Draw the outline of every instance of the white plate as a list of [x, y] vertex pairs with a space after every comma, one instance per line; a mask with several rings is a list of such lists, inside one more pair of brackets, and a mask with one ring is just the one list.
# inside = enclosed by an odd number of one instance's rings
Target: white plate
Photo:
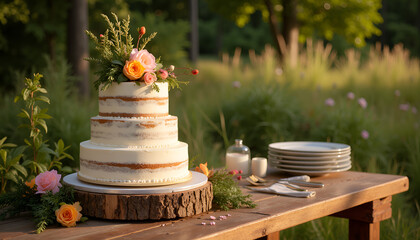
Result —
[[269, 144], [269, 149], [280, 151], [290, 151], [299, 152], [320, 153], [331, 153], [342, 152], [350, 150], [350, 146], [345, 144], [338, 143], [324, 142], [301, 141], [296, 141], [294, 142], [281, 142], [273, 143]]
[[275, 167], [278, 169], [283, 172], [290, 173], [296, 175], [296, 174], [300, 175], [316, 176], [320, 176], [332, 173], [347, 171], [347, 170], [351, 169], [351, 165], [349, 166], [341, 169], [324, 171], [320, 171], [298, 170], [288, 169], [279, 167]]
[[282, 163], [298, 165], [317, 165], [321, 166], [324, 165], [341, 164], [345, 162], [348, 162], [351, 158], [350, 156], [342, 159], [337, 160], [319, 161], [312, 161], [288, 160], [283, 160], [285, 159], [280, 160], [276, 158], [273, 158], [269, 156], [268, 158], [270, 162], [271, 162], [274, 164]]
[[346, 158], [348, 158], [350, 155], [350, 151], [349, 153], [332, 155], [330, 156], [301, 156], [287, 155], [277, 154], [270, 151], [268, 152], [268, 156], [279, 159], [280, 160], [299, 160], [308, 161], [312, 160], [315, 161], [319, 161], [328, 160], [326, 161], [333, 160], [340, 160]]
[[325, 157], [331, 156], [335, 156], [339, 154], [343, 155], [344, 154], [349, 154], [352, 152], [349, 150], [338, 152], [325, 153], [313, 152], [307, 152], [291, 151], [287, 151], [277, 150], [269, 148], [268, 152], [274, 154], [284, 155], [297, 156], [310, 156], [314, 157], [317, 156], [322, 157], [327, 156]]
[[351, 161], [348, 161], [348, 162], [338, 165], [330, 165], [318, 166], [300, 165], [281, 164], [278, 164], [277, 167], [285, 168], [295, 170], [307, 170], [311, 171], [315, 170], [320, 171], [335, 170], [345, 168], [349, 166], [351, 166]]

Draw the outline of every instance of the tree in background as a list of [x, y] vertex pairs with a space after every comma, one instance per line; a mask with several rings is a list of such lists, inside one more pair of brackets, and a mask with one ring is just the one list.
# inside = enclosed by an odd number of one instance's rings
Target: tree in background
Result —
[[[261, 1], [245, 0], [233, 0], [229, 1], [219, 0], [207, 0], [210, 7], [217, 12], [226, 17], [235, 21], [238, 26], [243, 26], [250, 20], [250, 15], [257, 11], [261, 11], [264, 18], [269, 22], [272, 35], [280, 56], [285, 57], [294, 65], [297, 63], [298, 47], [298, 41], [303, 42], [307, 38], [315, 36], [320, 36], [330, 41], [335, 34], [344, 36], [347, 41], [358, 47], [366, 45], [365, 39], [375, 35], [379, 35], [381, 32], [376, 25], [382, 22], [382, 18], [378, 11], [381, 6], [380, 0], [368, 0], [364, 1], [356, 0], [331, 0], [327, 2], [315, 0], [304, 0], [300, 1], [294, 0], [265, 0]], [[279, 23], [281, 23], [281, 32], [280, 30]]]

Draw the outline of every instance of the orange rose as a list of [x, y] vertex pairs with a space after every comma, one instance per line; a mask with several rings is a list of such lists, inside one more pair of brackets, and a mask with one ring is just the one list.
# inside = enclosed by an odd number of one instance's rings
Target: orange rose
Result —
[[77, 202], [72, 205], [66, 204], [65, 204], [55, 211], [56, 217], [57, 222], [61, 223], [64, 226], [68, 227], [72, 227], [76, 226], [76, 222], [80, 220], [82, 216], [80, 212], [82, 209], [79, 202]]
[[202, 164], [200, 163], [199, 167], [196, 167], [195, 171], [200, 172], [204, 174], [208, 177], [210, 177], [214, 174], [214, 170], [210, 170], [210, 172], [207, 167], [207, 162], [204, 164]]
[[123, 69], [123, 74], [130, 80], [136, 80], [142, 77], [143, 73], [144, 73], [145, 69], [141, 64], [139, 61], [133, 60], [129, 60], [131, 61], [126, 61], [126, 63]]

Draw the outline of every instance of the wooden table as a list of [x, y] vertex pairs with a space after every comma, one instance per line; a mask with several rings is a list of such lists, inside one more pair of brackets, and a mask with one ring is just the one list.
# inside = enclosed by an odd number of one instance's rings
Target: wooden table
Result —
[[[244, 189], [244, 193], [251, 193], [258, 206], [253, 209], [245, 208], [233, 210], [227, 212], [221, 211], [211, 212], [181, 219], [160, 221], [112, 221], [96, 219], [91, 219], [85, 223], [78, 224], [76, 228], [65, 228], [51, 225], [46, 231], [38, 235], [33, 233], [34, 223], [27, 217], [19, 217], [0, 222], [0, 239], [118, 239], [236, 239], [279, 239], [279, 231], [316, 219], [330, 215], [349, 219], [349, 239], [379, 239], [379, 233], [380, 221], [390, 218], [392, 213], [391, 204], [391, 196], [408, 190], [408, 177], [402, 176], [356, 172], [350, 171], [314, 178], [313, 181], [322, 181], [326, 186], [321, 189], [314, 189], [317, 195], [312, 198], [294, 198], [262, 193], [257, 193]], [[217, 216], [231, 214], [226, 220], [215, 220], [216, 225], [210, 226], [210, 215]], [[276, 173], [274, 177], [281, 177], [280, 173]], [[204, 221], [208, 225], [201, 225]], [[245, 185], [245, 180], [240, 182]]]

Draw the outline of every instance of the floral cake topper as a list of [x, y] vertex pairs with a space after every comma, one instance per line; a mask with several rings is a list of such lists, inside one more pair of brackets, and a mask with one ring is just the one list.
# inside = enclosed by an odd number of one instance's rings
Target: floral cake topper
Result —
[[[99, 65], [99, 71], [95, 73], [100, 77], [93, 83], [97, 89], [105, 90], [114, 82], [120, 83], [122, 82], [133, 81], [139, 85], [142, 81], [147, 85], [151, 85], [154, 90], [159, 91], [159, 88], [156, 83], [159, 82], [168, 82], [171, 89], [178, 88], [180, 84], [186, 84], [187, 82], [178, 80], [174, 72], [175, 68], [173, 65], [164, 68], [159, 58], [156, 59], [154, 55], [146, 50], [145, 47], [158, 33], [154, 32], [147, 37], [142, 39], [146, 32], [146, 28], [143, 26], [137, 29], [139, 35], [137, 41], [136, 48], [133, 44], [133, 39], [129, 32], [130, 16], [120, 22], [116, 14], [112, 13], [115, 21], [114, 23], [104, 14], [100, 15], [106, 20], [108, 27], [104, 34], [100, 34], [99, 38], [87, 29], [86, 33], [94, 42], [99, 53], [99, 58], [86, 58], [90, 62]], [[191, 69], [191, 75], [198, 75], [198, 69]]]

